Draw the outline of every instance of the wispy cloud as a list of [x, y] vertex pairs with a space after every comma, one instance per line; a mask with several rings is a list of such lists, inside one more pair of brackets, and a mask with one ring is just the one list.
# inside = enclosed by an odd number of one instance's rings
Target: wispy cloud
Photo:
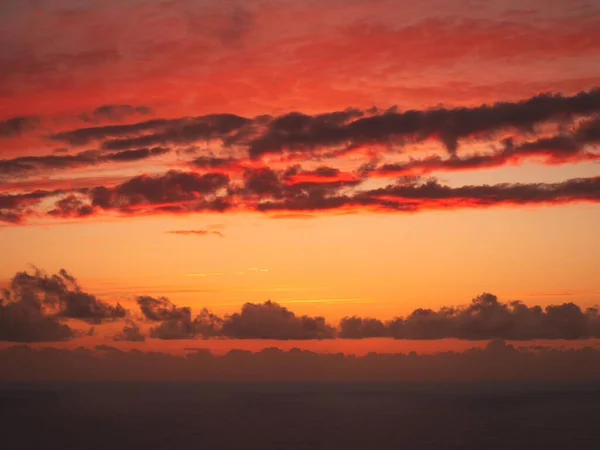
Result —
[[213, 230], [171, 230], [164, 233], [170, 234], [181, 235], [204, 236], [208, 236], [212, 235], [220, 237], [224, 237], [224, 234], [219, 231]]

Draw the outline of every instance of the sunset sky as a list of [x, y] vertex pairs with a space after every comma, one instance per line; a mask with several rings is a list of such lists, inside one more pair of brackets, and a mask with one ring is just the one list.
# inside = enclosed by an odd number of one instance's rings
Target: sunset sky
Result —
[[[340, 336], [338, 324], [343, 317], [376, 318], [390, 330], [346, 337], [379, 337], [378, 342], [309, 343], [307, 348], [358, 351], [388, 348], [392, 339], [480, 338], [567, 339], [600, 336], [600, 319], [593, 307], [600, 302], [600, 3], [589, 0], [422, 0], [119, 0], [2, 0], [0, 10], [0, 286], [13, 289], [0, 305], [0, 340], [13, 342], [62, 341], [65, 346], [129, 339], [135, 329], [145, 337], [142, 347], [181, 349], [200, 331], [177, 333], [205, 307], [226, 321], [218, 337], [304, 339]], [[538, 305], [549, 315], [543, 332], [470, 333], [461, 324], [463, 308], [450, 314], [452, 333], [414, 334], [408, 325], [397, 335], [387, 321], [410, 315], [414, 310], [466, 305], [486, 291], [481, 304], [521, 317], [512, 302], [519, 299], [528, 309]], [[317, 322], [317, 334], [253, 334], [230, 317], [245, 320], [242, 306], [254, 302], [259, 324], [269, 323], [261, 308], [286, 317], [283, 308]], [[588, 332], [570, 334], [571, 327], [544, 307], [570, 303], [577, 304]], [[20, 315], [25, 331], [8, 329], [11, 302], [25, 304], [29, 294], [57, 298]], [[452, 341], [422, 343], [420, 349], [466, 348], [473, 345]], [[85, 334], [92, 325], [95, 335], [60, 334], [59, 325]], [[84, 294], [89, 313], [71, 308]], [[40, 331], [46, 324], [57, 332], [52, 339]], [[246, 343], [246, 348], [261, 348], [265, 343]], [[233, 344], [221, 341], [212, 345], [221, 349]]]

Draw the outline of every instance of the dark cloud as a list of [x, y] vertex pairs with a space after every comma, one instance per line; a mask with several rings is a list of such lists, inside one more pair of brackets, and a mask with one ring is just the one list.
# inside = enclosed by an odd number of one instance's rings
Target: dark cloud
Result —
[[170, 231], [166, 231], [167, 234], [183, 235], [204, 236], [212, 235], [222, 237], [224, 237], [224, 234], [218, 231], [214, 230], [172, 230]]
[[26, 156], [9, 159], [0, 160], [0, 174], [10, 176], [20, 176], [24, 175], [28, 172], [44, 170], [61, 169], [71, 168], [96, 164], [100, 156], [98, 151], [85, 151], [72, 155], [57, 155], [57, 154], [38, 156]]
[[225, 158], [221, 157], [207, 156], [201, 156], [194, 159], [190, 164], [193, 167], [204, 169], [209, 169], [232, 170], [241, 169], [241, 160], [230, 157]]
[[4, 175], [8, 177], [13, 177], [25, 176], [32, 172], [40, 172], [54, 170], [61, 170], [94, 165], [110, 162], [124, 162], [137, 161], [168, 153], [171, 149], [159, 147], [152, 148], [142, 148], [109, 153], [105, 153], [93, 150], [85, 151], [72, 155], [56, 154], [37, 156], [27, 156], [10, 159], [0, 160], [0, 175]]
[[3, 291], [0, 301], [0, 340], [8, 341], [31, 342], [54, 341], [67, 340], [81, 335], [83, 333], [72, 328], [61, 322], [65, 319], [77, 319], [96, 324], [104, 321], [125, 318], [126, 310], [119, 305], [113, 306], [99, 300], [94, 296], [82, 291], [75, 278], [63, 270], [51, 276], [36, 270], [32, 273], [19, 272], [13, 277], [8, 288]]
[[19, 194], [0, 194], [0, 219], [10, 223], [21, 223], [25, 215], [35, 206], [45, 199], [65, 194], [65, 191], [61, 190], [50, 191], [42, 190], [38, 190], [27, 193]]
[[110, 346], [103, 344], [99, 344], [94, 347], [95, 350], [99, 352], [120, 352], [120, 350], [115, 347]]
[[0, 297], [0, 341], [25, 342], [34, 342], [57, 341], [68, 340], [77, 336], [79, 334], [67, 325], [60, 322], [57, 317], [45, 314], [42, 303], [37, 299], [28, 297], [16, 299], [8, 299], [4, 297]]
[[537, 382], [560, 381], [597, 381], [600, 376], [600, 351], [590, 347], [575, 350], [545, 347], [533, 349], [517, 348], [500, 339], [494, 339], [484, 348], [474, 348], [461, 352], [446, 352], [434, 354], [400, 353], [372, 353], [362, 356], [313, 352], [296, 348], [286, 351], [276, 348], [266, 348], [257, 352], [235, 349], [222, 356], [212, 355], [208, 350], [202, 349], [180, 356], [157, 352], [125, 351], [106, 345], [98, 345], [93, 351], [83, 348], [69, 349], [43, 348], [38, 349], [23, 345], [0, 349], [0, 379], [4, 381], [57, 380], [134, 380], [259, 381], [415, 381], [419, 382], [444, 381], [520, 381]]
[[191, 320], [191, 316], [179, 319], [172, 319], [163, 321], [159, 324], [149, 329], [149, 333], [150, 337], [163, 340], [170, 340], [191, 339], [195, 338], [196, 333]]
[[149, 329], [149, 335], [153, 338], [166, 340], [191, 339], [195, 337], [197, 333], [192, 318], [191, 309], [188, 307], [179, 307], [173, 304], [166, 297], [154, 298], [147, 295], [142, 297], [138, 297], [137, 302], [145, 318], [152, 322], [158, 322], [158, 324]]
[[356, 316], [344, 317], [340, 322], [338, 336], [339, 338], [354, 339], [381, 337], [389, 336], [389, 330], [383, 322], [377, 319], [369, 318], [363, 318]]
[[81, 128], [57, 133], [51, 136], [52, 140], [64, 142], [74, 146], [80, 146], [89, 144], [94, 141], [106, 139], [112, 137], [133, 135], [167, 126], [169, 123], [181, 121], [183, 119], [154, 119], [132, 124], [122, 125], [111, 125], [96, 127]]
[[133, 116], [146, 115], [151, 112], [150, 108], [143, 106], [135, 106], [123, 104], [119, 105], [103, 105], [96, 108], [90, 113], [84, 113], [79, 116], [84, 122], [96, 122], [107, 121], [118, 122]]
[[124, 318], [128, 312], [119, 304], [112, 306], [83, 291], [75, 278], [62, 268], [58, 274], [48, 275], [36, 269], [33, 273], [23, 272], [18, 272], [11, 281], [9, 290], [11, 299], [17, 302], [27, 298], [27, 302], [38, 304], [56, 317], [68, 319], [78, 319], [90, 323], [96, 324], [109, 320]]
[[130, 161], [136, 161], [148, 158], [154, 156], [162, 155], [170, 152], [170, 148], [156, 147], [151, 148], [142, 148], [131, 150], [124, 150], [119, 152], [111, 153], [104, 155], [103, 159], [111, 161], [123, 162]]
[[187, 144], [202, 140], [217, 139], [223, 139], [250, 123], [252, 120], [231, 114], [212, 114], [204, 116], [169, 119], [155, 119], [127, 125], [112, 125], [84, 128], [61, 132], [52, 136], [53, 140], [64, 142], [77, 146], [86, 145], [94, 141], [103, 141], [102, 148], [106, 150], [121, 150], [139, 147], [159, 146], [168, 144], [175, 145]]
[[0, 121], [0, 138], [16, 136], [28, 131], [35, 129], [39, 123], [39, 118], [34, 116], [24, 116], [22, 117], [14, 117], [4, 121]]
[[114, 187], [98, 187], [84, 191], [90, 196], [93, 206], [106, 210], [115, 209], [123, 211], [138, 207], [146, 207], [156, 211], [169, 212], [188, 212], [204, 210], [210, 210], [221, 211], [230, 207], [225, 199], [214, 197], [218, 190], [228, 187], [229, 177], [224, 174], [216, 173], [198, 174], [191, 172], [170, 171], [160, 176], [152, 176], [144, 175], [136, 177]]
[[[45, 211], [49, 216], [78, 218], [111, 210], [123, 214], [186, 214], [208, 211], [222, 212], [236, 208], [264, 212], [298, 212], [341, 210], [352, 212], [367, 210], [387, 212], [413, 212], [434, 209], [471, 208], [493, 207], [499, 205], [516, 205], [561, 204], [577, 202], [600, 202], [600, 177], [572, 179], [556, 183], [507, 183], [492, 185], [471, 185], [455, 187], [440, 184], [437, 180], [408, 176], [387, 187], [360, 191], [355, 187], [364, 181], [363, 175], [354, 180], [339, 179], [330, 181], [325, 177], [310, 181], [285, 182], [285, 172], [263, 167], [243, 170], [243, 184], [231, 183], [228, 175], [221, 173], [203, 173], [172, 171], [156, 176], [143, 175], [132, 178], [115, 186], [49, 191], [40, 190], [22, 194], [0, 194], [0, 219], [8, 223], [23, 223], [28, 216], [38, 214], [41, 202], [49, 198], [56, 198], [54, 207]], [[433, 167], [440, 163], [436, 158], [420, 162]]]
[[80, 218], [92, 215], [94, 212], [93, 206], [84, 200], [73, 194], [71, 194], [55, 202], [54, 208], [48, 211], [49, 215], [57, 217], [70, 218]]
[[445, 186], [435, 180], [419, 181], [403, 180], [397, 184], [374, 190], [342, 194], [335, 190], [323, 190], [315, 189], [291, 195], [267, 198], [254, 207], [259, 211], [309, 211], [345, 209], [352, 211], [366, 209], [395, 212], [414, 212], [423, 210], [438, 209], [491, 207], [498, 205], [560, 204], [585, 201], [592, 202], [600, 202], [600, 177], [572, 179], [557, 183], [545, 183], [480, 185], [456, 187]]
[[345, 111], [340, 111], [312, 116], [296, 112], [277, 117], [270, 121], [266, 130], [262, 134], [248, 142], [250, 156], [254, 158], [270, 153], [278, 153], [284, 150], [303, 151], [309, 151], [319, 147], [338, 145], [348, 141], [348, 135], [344, 128], [354, 119], [362, 117], [365, 113], [354, 109], [349, 109]]
[[[139, 147], [186, 145], [199, 141], [220, 139], [226, 147], [237, 146], [247, 149], [250, 158], [258, 158], [264, 155], [281, 153], [285, 151], [314, 155], [315, 151], [336, 149], [332, 155], [368, 145], [401, 145], [407, 142], [418, 142], [431, 139], [440, 141], [451, 155], [456, 155], [460, 140], [475, 138], [488, 138], [499, 132], [511, 130], [527, 134], [534, 132], [538, 125], [548, 123], [569, 123], [573, 118], [590, 116], [600, 112], [600, 88], [570, 96], [558, 94], [543, 94], [518, 102], [502, 102], [474, 107], [446, 108], [400, 111], [395, 107], [384, 111], [350, 109], [323, 114], [311, 115], [295, 112], [273, 117], [265, 116], [246, 118], [231, 114], [219, 114], [171, 119], [156, 119], [128, 125], [115, 125], [77, 129], [54, 134], [52, 139], [76, 145], [84, 145], [94, 141], [101, 141], [103, 150], [122, 150]], [[226, 163], [217, 160], [199, 159], [196, 164], [201, 165]]]
[[[419, 208], [436, 207], [436, 202], [441, 206], [488, 206], [505, 203], [512, 204], [563, 203], [574, 201], [592, 201], [596, 202], [600, 200], [600, 177], [573, 179], [557, 183], [502, 184], [453, 187], [441, 185], [436, 181], [428, 181], [422, 184], [405, 184], [393, 185], [383, 188], [369, 191], [365, 194], [371, 198], [386, 198], [394, 201], [410, 203], [416, 201], [415, 205]], [[444, 201], [449, 202], [444, 205]]]
[[192, 339], [198, 336], [203, 337], [207, 337], [218, 336], [220, 327], [222, 323], [222, 319], [215, 315], [206, 308], [202, 309], [196, 317], [192, 317], [191, 309], [188, 307], [179, 307], [170, 302], [169, 298], [163, 297], [156, 298], [148, 296], [138, 297], [137, 302], [140, 307], [142, 313], [147, 320], [158, 324], [149, 329], [149, 337], [166, 340]]
[[113, 340], [118, 341], [141, 342], [145, 341], [145, 336], [141, 332], [139, 327], [134, 321], [128, 320], [126, 324], [122, 329], [122, 330], [113, 336]]
[[529, 307], [519, 301], [505, 303], [501, 302], [492, 294], [485, 293], [473, 299], [471, 305], [460, 307], [447, 307], [436, 310], [418, 308], [405, 318], [397, 318], [384, 324], [379, 320], [354, 317], [344, 318], [340, 323], [340, 338], [358, 338], [390, 336], [399, 339], [433, 339], [454, 338], [472, 340], [479, 340], [499, 338], [514, 340], [553, 339], [580, 339], [600, 337], [600, 316], [596, 308], [589, 308], [584, 311], [577, 305], [570, 303], [559, 305], [551, 305], [545, 308], [538, 306]]
[[244, 173], [244, 185], [245, 193], [249, 194], [253, 194], [261, 196], [268, 196], [279, 197], [282, 195], [284, 187], [277, 172], [267, 167], [258, 168], [246, 169]]
[[[344, 317], [336, 328], [326, 322], [323, 317], [300, 316], [271, 300], [261, 304], [246, 303], [239, 312], [221, 317], [204, 308], [194, 317], [190, 308], [178, 306], [165, 297], [139, 296], [137, 303], [145, 320], [153, 325], [149, 331], [150, 337], [160, 339], [216, 338], [294, 340], [343, 338], [354, 339], [381, 337], [392, 337], [396, 339], [420, 340], [453, 338], [469, 340], [501, 339], [518, 340], [551, 339], [577, 339], [600, 338], [600, 314], [598, 308], [582, 309], [573, 303], [546, 306], [528, 306], [519, 301], [501, 302], [493, 294], [483, 293], [466, 306], [446, 307], [436, 310], [418, 308], [407, 316], [384, 322], [378, 319], [353, 316]], [[142, 340], [139, 326], [130, 320], [128, 312], [119, 304], [112, 306], [83, 291], [74, 277], [64, 270], [55, 275], [47, 275], [36, 269], [33, 273], [18, 272], [0, 298], [0, 340], [28, 342], [69, 339], [82, 334], [61, 322], [66, 319], [77, 319], [93, 324], [127, 318], [125, 326], [113, 339], [118, 340]]]
[[161, 131], [137, 137], [132, 137], [121, 139], [107, 140], [102, 145], [103, 148], [109, 150], [120, 150], [133, 147], [157, 145], [176, 145], [189, 144], [200, 140], [219, 139], [224, 139], [232, 133], [238, 130], [252, 120], [231, 114], [213, 114], [209, 115], [186, 119], [174, 120]]
[[483, 154], [473, 154], [460, 157], [454, 156], [447, 158], [433, 156], [423, 159], [411, 159], [407, 162], [390, 164], [385, 164], [379, 167], [373, 166], [363, 169], [364, 175], [381, 175], [385, 176], [398, 175], [423, 175], [435, 171], [450, 171], [469, 170], [502, 166], [514, 162], [520, 162], [527, 158], [540, 158], [544, 164], [552, 165], [600, 159], [600, 153], [587, 151], [586, 146], [600, 141], [600, 129], [600, 120], [591, 120], [583, 123], [571, 133], [538, 139], [515, 145], [512, 139], [505, 139], [501, 150]]
[[191, 316], [191, 310], [187, 307], [178, 307], [170, 302], [169, 298], [163, 297], [156, 298], [149, 296], [141, 296], [137, 298], [137, 303], [142, 313], [147, 320], [155, 322], [158, 322], [170, 320], [180, 320], [192, 317]]
[[342, 145], [347, 147], [394, 143], [401, 144], [407, 141], [420, 141], [428, 139], [436, 139], [443, 143], [450, 154], [455, 155], [460, 140], [481, 135], [512, 129], [524, 132], [532, 132], [537, 124], [553, 121], [566, 121], [575, 116], [584, 116], [600, 112], [600, 89], [595, 89], [588, 92], [581, 92], [573, 96], [565, 96], [558, 94], [544, 94], [519, 102], [512, 103], [504, 102], [469, 108], [465, 107], [449, 109], [443, 108], [399, 112], [391, 110], [352, 120], [331, 121], [322, 116], [310, 116], [294, 113], [274, 119], [263, 134], [248, 143], [250, 155], [255, 158], [268, 153], [279, 153], [285, 150], [298, 151], [312, 151], [320, 147], [328, 147]]
[[289, 168], [285, 170], [276, 171], [267, 167], [245, 168], [243, 175], [244, 184], [242, 189], [233, 192], [250, 200], [250, 205], [258, 199], [258, 208], [261, 209], [265, 205], [271, 205], [270, 199], [282, 200], [286, 202], [293, 202], [297, 204], [310, 202], [315, 204], [332, 197], [339, 189], [356, 186], [364, 180], [357, 178], [353, 179], [340, 177], [340, 173], [336, 172], [332, 175], [334, 169], [324, 167], [314, 171], [302, 171], [296, 167]]
[[235, 313], [227, 317], [223, 323], [222, 332], [223, 336], [240, 339], [318, 339], [326, 339], [333, 338], [335, 334], [335, 329], [326, 323], [324, 317], [297, 316], [286, 308], [274, 302], [268, 301], [262, 304], [245, 303], [240, 313]]

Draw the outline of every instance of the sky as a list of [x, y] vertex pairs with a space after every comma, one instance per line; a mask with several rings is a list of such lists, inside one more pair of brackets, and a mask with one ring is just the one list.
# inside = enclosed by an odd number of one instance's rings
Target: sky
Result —
[[581, 0], [509, 0], [505, 1], [301, 0], [163, 0], [3, 0], [0, 5], [0, 285], [6, 288], [0, 303], [0, 341], [71, 347], [103, 344], [180, 352], [198, 339], [218, 352], [235, 347], [258, 349], [285, 340], [308, 349], [364, 353], [372, 350], [415, 349], [425, 351], [466, 348], [478, 340], [564, 340], [600, 338], [600, 279], [597, 274], [600, 261], [600, 95], [600, 3]]

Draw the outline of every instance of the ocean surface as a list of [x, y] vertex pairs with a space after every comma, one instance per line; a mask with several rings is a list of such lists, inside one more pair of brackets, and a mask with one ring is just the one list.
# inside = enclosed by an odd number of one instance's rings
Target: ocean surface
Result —
[[362, 449], [475, 449], [480, 450], [503, 449], [600, 449], [600, 384], [526, 384], [504, 383], [474, 384], [356, 383], [195, 383], [82, 382], [78, 383], [0, 383], [0, 447], [7, 450], [26, 449], [109, 449], [113, 450], [194, 449], [262, 449], [324, 449], [339, 450]]

